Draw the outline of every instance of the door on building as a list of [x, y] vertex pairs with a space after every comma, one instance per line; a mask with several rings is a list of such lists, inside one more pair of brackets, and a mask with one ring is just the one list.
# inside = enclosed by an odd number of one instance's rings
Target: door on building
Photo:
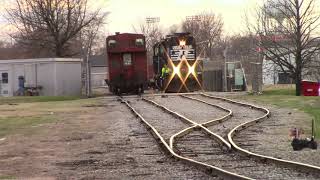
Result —
[[9, 96], [9, 75], [8, 71], [0, 71], [0, 96], [5, 96], [5, 97]]

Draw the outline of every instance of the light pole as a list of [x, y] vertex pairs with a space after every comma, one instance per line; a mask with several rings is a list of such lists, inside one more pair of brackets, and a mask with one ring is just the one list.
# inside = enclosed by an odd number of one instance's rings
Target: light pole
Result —
[[160, 21], [160, 17], [146, 17], [146, 23], [149, 24], [159, 23]]
[[200, 21], [201, 19], [200, 15], [194, 15], [192, 16], [186, 16], [186, 20], [189, 21]]

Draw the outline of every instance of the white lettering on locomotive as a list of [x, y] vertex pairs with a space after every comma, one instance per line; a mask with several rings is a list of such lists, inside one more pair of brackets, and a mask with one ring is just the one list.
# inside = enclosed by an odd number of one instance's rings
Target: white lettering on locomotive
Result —
[[192, 45], [182, 45], [184, 46], [178, 45], [180, 46], [172, 46], [172, 50], [170, 50], [170, 57], [172, 61], [180, 61], [180, 60], [185, 58], [187, 60], [195, 60], [195, 50], [194, 50]]
[[187, 60], [195, 60], [195, 53], [194, 49], [187, 50], [183, 49], [184, 50], [170, 50], [170, 57], [172, 61], [179, 61], [185, 58]]

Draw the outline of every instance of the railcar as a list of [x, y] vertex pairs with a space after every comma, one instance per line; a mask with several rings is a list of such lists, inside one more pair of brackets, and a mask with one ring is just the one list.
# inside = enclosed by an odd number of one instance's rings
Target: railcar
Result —
[[108, 59], [108, 68], [109, 76], [107, 82], [110, 91], [115, 94], [128, 93], [142, 93], [148, 84], [148, 71], [147, 54], [145, 42], [145, 36], [141, 34], [121, 33], [117, 33], [114, 35], [108, 36], [106, 40], [107, 53]]
[[[172, 35], [168, 35], [163, 39], [157, 43], [153, 46], [153, 68], [155, 75], [155, 80], [157, 87], [163, 91], [168, 92], [187, 92], [201, 90], [202, 88], [202, 76], [203, 62], [197, 59], [196, 44], [195, 38], [189, 33], [176, 33]], [[162, 78], [162, 69], [165, 63], [170, 70], [170, 74]]]

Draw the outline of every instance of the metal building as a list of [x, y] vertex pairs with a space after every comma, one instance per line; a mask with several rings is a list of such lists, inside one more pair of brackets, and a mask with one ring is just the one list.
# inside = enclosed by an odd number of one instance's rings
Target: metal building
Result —
[[26, 59], [4, 60], [0, 60], [0, 96], [5, 96], [5, 97], [18, 95], [20, 91], [18, 90], [21, 85], [21, 79], [23, 79], [24, 85], [26, 89], [33, 89], [38, 91], [39, 95], [48, 96], [75, 96], [80, 95], [81, 91], [81, 59], [63, 58], [43, 58], [39, 59]]

